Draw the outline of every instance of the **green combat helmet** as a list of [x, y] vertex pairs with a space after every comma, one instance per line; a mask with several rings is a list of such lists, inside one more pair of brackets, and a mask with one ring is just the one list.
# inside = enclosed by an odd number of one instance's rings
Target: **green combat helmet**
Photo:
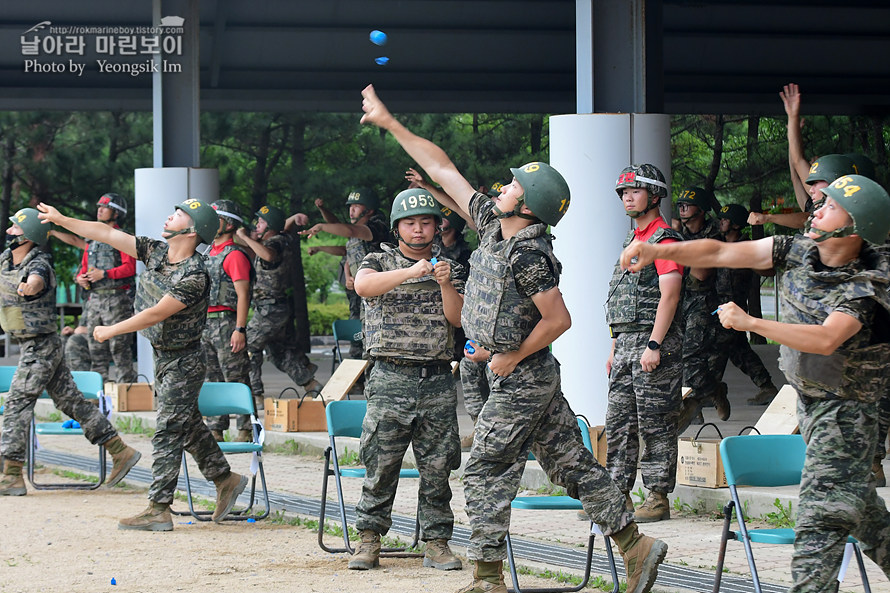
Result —
[[355, 188], [347, 195], [346, 205], [359, 204], [365, 205], [369, 209], [375, 210], [380, 208], [380, 201], [375, 191], [369, 188]]
[[545, 162], [532, 162], [517, 168], [510, 168], [511, 172], [522, 188], [524, 192], [512, 214], [526, 218], [530, 217], [519, 213], [523, 203], [531, 210], [535, 218], [548, 225], [556, 226], [568, 209], [571, 200], [569, 187], [562, 175], [554, 168]]
[[728, 204], [720, 209], [717, 214], [717, 217], [721, 219], [728, 219], [732, 225], [742, 228], [748, 225], [748, 211], [744, 206], [737, 204]]
[[842, 176], [856, 174], [854, 162], [846, 156], [839, 154], [829, 154], [821, 157], [812, 163], [810, 168], [808, 177], [803, 181], [807, 184], [810, 185], [820, 181], [830, 183]]
[[719, 205], [712, 191], [700, 187], [690, 186], [683, 189], [679, 194], [677, 200], [677, 204], [685, 203], [697, 206], [702, 213], [706, 213], [712, 210], [719, 211]]
[[112, 209], [117, 213], [117, 221], [121, 222], [125, 219], [128, 212], [127, 203], [123, 197], [115, 193], [106, 193], [99, 198], [96, 205]]
[[819, 236], [816, 241], [822, 241], [831, 237], [841, 237], [856, 234], [869, 243], [880, 245], [884, 243], [890, 232], [890, 196], [878, 183], [864, 176], [858, 175], [846, 175], [835, 180], [827, 187], [821, 189], [822, 193], [836, 201], [853, 219], [853, 225], [829, 232], [824, 232], [813, 229]]
[[419, 244], [409, 243], [401, 238], [397, 229], [397, 224], [399, 220], [410, 217], [427, 215], [435, 217], [437, 226], [440, 224], [443, 215], [441, 206], [427, 190], [420, 188], [412, 188], [401, 192], [393, 199], [391, 215], [391, 229], [396, 239], [415, 249], [422, 249], [431, 243]]
[[170, 234], [168, 238], [181, 234], [185, 234], [193, 232], [197, 233], [201, 240], [207, 244], [211, 244], [216, 236], [219, 226], [217, 213], [209, 204], [199, 199], [191, 198], [175, 206], [175, 209], [179, 209], [186, 213], [191, 219], [193, 224], [190, 228]]
[[269, 227], [276, 232], [282, 232], [285, 226], [286, 216], [282, 210], [274, 206], [268, 205], [264, 205], [254, 214], [264, 220], [265, 220]]
[[451, 228], [453, 228], [459, 235], [465, 227], [466, 223], [465, 219], [452, 209], [445, 206], [441, 206], [441, 213], [442, 217], [448, 220]]
[[9, 218], [10, 222], [18, 225], [22, 230], [25, 238], [41, 246], [46, 244], [48, 237], [48, 233], [52, 225], [48, 224], [43, 224], [38, 217], [38, 211], [33, 208], [23, 208]]
[[871, 179], [875, 179], [875, 166], [873, 161], [865, 155], [858, 153], [848, 153], [843, 155], [851, 160], [855, 169], [854, 173]]
[[501, 181], [494, 181], [491, 185], [487, 193], [488, 196], [494, 198], [500, 195], [500, 190], [505, 184]]
[[240, 206], [236, 202], [225, 199], [215, 201], [212, 205], [213, 209], [216, 210], [218, 216], [223, 219], [228, 224], [233, 224], [236, 229], [244, 223]]
[[627, 214], [632, 218], [637, 218], [657, 206], [661, 198], [667, 197], [667, 187], [664, 176], [658, 168], [650, 163], [641, 165], [632, 165], [622, 170], [616, 182], [616, 189], [619, 199], [623, 199], [623, 189], [628, 188], [635, 188], [646, 189], [650, 196], [647, 207], [642, 211], [628, 211]]

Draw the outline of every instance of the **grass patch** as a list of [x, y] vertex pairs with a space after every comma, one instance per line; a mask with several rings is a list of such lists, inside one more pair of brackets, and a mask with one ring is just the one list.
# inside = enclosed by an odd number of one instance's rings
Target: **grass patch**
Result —
[[[286, 515], [283, 511], [278, 510], [273, 512], [268, 519], [271, 524], [300, 527], [317, 532], [319, 523], [318, 520]], [[406, 548], [406, 552], [418, 552], [422, 550], [422, 547], [408, 547], [409, 544], [397, 537], [383, 536], [381, 540], [382, 547], [399, 547]], [[340, 524], [326, 521], [324, 527], [324, 533], [337, 538], [343, 538], [343, 531]], [[360, 541], [360, 533], [352, 527], [348, 525], [348, 536], [350, 541]]]
[[115, 426], [118, 432], [128, 434], [140, 434], [149, 436], [153, 436], [155, 433], [155, 429], [144, 424], [142, 417], [128, 416], [118, 416], [115, 421]]
[[788, 502], [787, 507], [783, 506], [780, 500], [776, 498], [773, 504], [777, 511], [767, 513], [762, 519], [774, 528], [794, 528], [796, 523], [791, 501]]
[[308, 453], [304, 451], [304, 445], [293, 440], [293, 439], [289, 439], [282, 444], [268, 444], [264, 445], [264, 452], [281, 454], [296, 455], [308, 455]]
[[350, 451], [348, 447], [344, 447], [344, 450], [342, 454], [338, 456], [338, 462], [341, 467], [346, 466], [357, 466], [361, 465], [360, 454], [356, 451]]
[[[540, 570], [536, 570], [520, 564], [517, 568], [517, 574], [522, 575], [533, 576], [546, 579], [550, 579], [562, 584], [570, 584], [574, 586], [580, 585], [584, 578], [571, 574], [565, 573], [561, 571], [553, 571], [548, 569]], [[612, 592], [614, 587], [613, 583], [601, 576], [592, 576], [588, 582], [586, 588]], [[627, 591], [627, 583], [622, 580], [619, 584], [619, 591], [623, 593]]]

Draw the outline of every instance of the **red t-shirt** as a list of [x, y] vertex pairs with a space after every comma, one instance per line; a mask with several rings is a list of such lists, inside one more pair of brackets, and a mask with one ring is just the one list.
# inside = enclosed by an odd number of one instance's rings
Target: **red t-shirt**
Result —
[[[246, 255], [240, 250], [233, 250], [225, 259], [223, 263], [223, 270], [233, 281], [250, 280], [251, 265]], [[218, 255], [228, 246], [235, 243], [231, 239], [219, 245], [212, 244], [208, 255], [213, 256]], [[219, 305], [208, 306], [208, 312], [214, 312], [228, 310], [234, 310], [230, 307]]]
[[[646, 241], [660, 228], [670, 228], [669, 224], [665, 222], [663, 218], [659, 216], [643, 228], [638, 227], [634, 229], [635, 240]], [[675, 271], [683, 275], [683, 266], [680, 265], [670, 260], [664, 260], [656, 259], [654, 263], [659, 276]], [[668, 238], [661, 241], [664, 244], [676, 242], [676, 239]]]
[[[120, 279], [134, 277], [136, 273], [136, 259], [124, 252], [119, 252], [121, 257], [121, 265], [105, 270], [105, 277], [112, 279]], [[80, 269], [76, 275], [79, 276], [84, 274], [89, 270], [88, 255], [88, 250], [84, 250], [82, 257], [82, 264]], [[121, 290], [126, 290], [130, 288], [129, 284], [118, 287]], [[118, 225], [114, 224], [112, 228], [121, 229]]]

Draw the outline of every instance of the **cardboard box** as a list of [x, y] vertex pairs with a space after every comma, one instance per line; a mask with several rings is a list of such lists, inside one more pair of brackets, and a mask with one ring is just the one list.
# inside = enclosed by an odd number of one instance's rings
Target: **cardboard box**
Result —
[[679, 439], [678, 445], [677, 484], [711, 488], [719, 488], [727, 486], [722, 460], [718, 449], [722, 438], [692, 438], [687, 437]]
[[264, 425], [267, 430], [282, 432], [296, 432], [298, 429], [298, 406], [299, 400], [293, 399], [287, 399], [265, 398], [264, 403], [264, 415], [265, 413]]
[[110, 397], [113, 412], [156, 411], [156, 404], [152, 384], [146, 383], [116, 383], [108, 382], [104, 384], [105, 394]]
[[298, 405], [298, 426], [297, 430], [301, 432], [327, 432], [325, 408], [324, 400], [315, 401], [308, 398], [303, 398]]
[[596, 460], [604, 467], [606, 466], [607, 456], [606, 430], [604, 425], [598, 425], [589, 427], [591, 442], [593, 446], [593, 453]]

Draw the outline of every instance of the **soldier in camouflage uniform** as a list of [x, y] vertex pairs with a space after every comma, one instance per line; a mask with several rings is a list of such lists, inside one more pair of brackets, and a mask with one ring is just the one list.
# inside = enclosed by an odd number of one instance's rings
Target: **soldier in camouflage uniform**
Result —
[[686, 265], [767, 268], [774, 267], [782, 273], [780, 292], [786, 323], [751, 317], [733, 302], [721, 304], [719, 314], [722, 325], [741, 331], [754, 331], [781, 344], [781, 365], [788, 381], [799, 392], [797, 410], [801, 433], [808, 445], [802, 474], [792, 562], [793, 593], [836, 591], [838, 573], [849, 534], [857, 538], [864, 552], [890, 577], [890, 514], [884, 501], [877, 495], [870, 469], [877, 436], [878, 411], [875, 400], [888, 389], [885, 367], [890, 348], [888, 328], [890, 265], [872, 246], [882, 244], [890, 231], [890, 197], [877, 183], [859, 175], [842, 176], [821, 191], [826, 197], [823, 206], [814, 213], [810, 230], [803, 236], [775, 236], [756, 241], [736, 242], [697, 241], [668, 246], [632, 245], [622, 254], [622, 263], [634, 270], [656, 257], [672, 259]]
[[[213, 382], [235, 382], [250, 385], [250, 364], [247, 351], [246, 330], [251, 293], [252, 267], [247, 253], [233, 242], [234, 233], [243, 223], [240, 207], [230, 200], [218, 200], [212, 204], [219, 217], [219, 229], [210, 249], [205, 255], [205, 262], [210, 280], [207, 321], [203, 331], [202, 341], [207, 367], [205, 380]], [[208, 418], [207, 423], [217, 441], [222, 441], [231, 419], [227, 415]], [[235, 440], [241, 442], [253, 441], [249, 415], [238, 415], [236, 420], [238, 432]]]
[[546, 163], [536, 162], [511, 169], [514, 179], [493, 199], [475, 191], [440, 148], [410, 132], [390, 114], [370, 85], [363, 92], [363, 121], [388, 130], [407, 152], [451, 198], [447, 206], [465, 213], [474, 221], [480, 237], [480, 247], [473, 252], [461, 322], [468, 336], [479, 344], [473, 359], [488, 361], [489, 398], [481, 411], [464, 479], [468, 513], [472, 529], [467, 555], [476, 561], [474, 580], [461, 593], [506, 593], [502, 567], [506, 553], [505, 538], [509, 527], [510, 501], [516, 496], [529, 451], [533, 452], [553, 483], [563, 486], [571, 496], [579, 498], [588, 514], [617, 544], [625, 564], [628, 593], [643, 593], [651, 589], [668, 548], [665, 543], [641, 534], [627, 509], [618, 487], [583, 444], [574, 415], [561, 391], [559, 365], [547, 348], [572, 322], [558, 287], [560, 265], [552, 252], [552, 240], [546, 226], [558, 224], [570, 204], [569, 188], [562, 176]]
[[[702, 423], [701, 410], [705, 405], [715, 405], [720, 420], [728, 420], [731, 411], [726, 384], [719, 381], [716, 369], [716, 353], [713, 347], [719, 327], [713, 312], [717, 304], [714, 270], [703, 268], [687, 268], [685, 272], [682, 311], [685, 324], [683, 352], [684, 385], [692, 388], [692, 393], [684, 400], [678, 425], [678, 433], [682, 433], [692, 422]], [[719, 226], [706, 214], [715, 208], [716, 200], [711, 191], [697, 187], [688, 187], [681, 191], [677, 200], [677, 205], [682, 226], [681, 233], [684, 240], [707, 238], [720, 239]]]
[[273, 364], [307, 392], [319, 393], [323, 385], [313, 378], [318, 366], [309, 361], [305, 353], [297, 349], [292, 299], [290, 295], [293, 278], [291, 263], [296, 246], [293, 237], [285, 232], [286, 218], [282, 210], [266, 204], [256, 212], [257, 224], [253, 235], [249, 235], [242, 226], [236, 232], [239, 242], [249, 247], [255, 255], [254, 261], [255, 279], [252, 300], [254, 314], [247, 326], [247, 340], [250, 363], [250, 385], [259, 409], [265, 392], [262, 380], [262, 367], [265, 349]]
[[[758, 355], [751, 347], [746, 333], [724, 328], [718, 327], [715, 349], [717, 353], [717, 365], [718, 379], [722, 379], [728, 361], [730, 361], [753, 381], [759, 389], [758, 393], [747, 401], [748, 405], [768, 405], [778, 392], [769, 372]], [[737, 269], [717, 268], [715, 280], [718, 302], [733, 301], [748, 313], [748, 299], [755, 276], [755, 272], [748, 268]], [[745, 207], [737, 204], [730, 204], [721, 208], [717, 215], [723, 240], [730, 243], [749, 240], [742, 235], [742, 230], [747, 224], [748, 212]]]
[[[345, 250], [346, 264], [344, 268], [346, 288], [350, 311], [350, 319], [361, 319], [362, 300], [354, 291], [354, 277], [365, 254], [381, 252], [381, 242], [386, 240], [389, 233], [386, 218], [380, 210], [380, 202], [376, 193], [371, 188], [358, 188], [349, 192], [346, 202], [349, 212], [350, 223], [330, 222], [319, 223], [300, 233], [310, 238], [320, 232], [324, 232], [348, 238]], [[363, 357], [363, 344], [359, 341], [352, 341], [348, 357], [358, 359]]]
[[[351, 569], [365, 570], [379, 566], [380, 538], [391, 527], [391, 510], [403, 457], [409, 445], [413, 446], [420, 475], [418, 513], [426, 551], [422, 565], [443, 570], [461, 569], [462, 565], [447, 546], [453, 531], [452, 493], [449, 482], [450, 472], [461, 465], [456, 411], [457, 396], [450, 364], [453, 350], [453, 326], [459, 326], [463, 284], [459, 264], [435, 254], [433, 243], [441, 217], [440, 207], [431, 194], [423, 189], [409, 189], [394, 198], [390, 223], [398, 246], [385, 244], [382, 252], [365, 255], [356, 275], [355, 290], [363, 298], [364, 318], [363, 332], [370, 358], [375, 362], [364, 388], [368, 406], [362, 429], [361, 457], [367, 473], [356, 509], [356, 526], [363, 540], [347, 565]], [[435, 255], [438, 261], [433, 265], [429, 260]]]
[[[82, 260], [82, 265], [74, 280], [85, 290], [86, 299], [85, 307], [89, 312], [89, 335], [97, 325], [112, 325], [133, 315], [132, 289], [135, 284], [136, 264], [134, 258], [103, 243], [87, 240]], [[110, 380], [109, 366], [113, 359], [117, 371], [117, 381], [130, 384], [136, 380], [136, 372], [133, 362], [133, 334], [125, 334], [114, 338], [102, 346], [94, 340], [89, 340], [91, 355], [92, 370], [101, 374], [106, 381]], [[124, 198], [114, 193], [106, 193], [97, 202], [97, 221], [119, 230], [127, 214], [127, 204]]]
[[116, 485], [140, 459], [140, 453], [124, 443], [112, 425], [95, 405], [86, 400], [78, 389], [64, 360], [61, 339], [57, 332], [56, 301], [56, 284], [51, 255], [38, 247], [46, 244], [48, 227], [40, 223], [37, 210], [25, 207], [10, 218], [12, 225], [7, 231], [7, 248], [0, 256], [0, 325], [20, 345], [21, 353], [6, 401], [0, 444], [0, 454], [5, 461], [0, 483], [0, 496], [19, 496], [27, 494], [22, 472], [34, 406], [45, 389], [59, 410], [80, 423], [85, 436], [93, 445], [104, 445], [113, 458], [113, 467], [107, 481], [108, 486]]
[[[639, 274], [626, 274], [616, 262], [610, 285], [606, 308], [606, 317], [613, 340], [606, 366], [609, 377], [608, 407], [606, 417], [607, 451], [607, 469], [621, 490], [628, 511], [634, 511], [629, 493], [636, 479], [638, 463], [649, 495], [634, 515], [638, 523], [670, 520], [670, 504], [666, 495], [675, 488], [677, 457], [677, 423], [682, 400], [683, 351], [682, 318], [678, 312], [682, 294], [683, 268], [673, 262], [659, 260]], [[624, 246], [633, 241], [674, 242], [682, 239], [659, 214], [659, 203], [669, 194], [663, 175], [653, 164], [626, 167], [617, 179], [616, 190], [635, 226], [627, 235]]]
[[207, 300], [210, 284], [202, 256], [195, 251], [200, 242], [211, 243], [218, 229], [218, 216], [210, 205], [194, 198], [176, 205], [174, 213], [165, 222], [163, 233], [167, 243], [142, 236], [135, 237], [99, 222], [81, 221], [63, 216], [54, 208], [40, 204], [41, 218], [59, 225], [85, 238], [103, 242], [142, 261], [145, 265], [136, 293], [135, 315], [112, 326], [96, 326], [94, 336], [100, 343], [123, 333], [138, 331], [152, 344], [155, 373], [154, 391], [158, 401], [157, 428], [152, 438], [153, 449], [152, 480], [148, 495], [150, 506], [139, 515], [119, 520], [118, 529], [153, 531], [169, 531], [173, 529], [170, 507], [172, 503], [184, 450], [193, 456], [205, 478], [215, 483], [217, 489], [216, 508], [212, 516], [214, 522], [222, 522], [247, 484], [247, 478], [231, 471], [228, 463], [202, 418], [198, 406], [198, 398], [205, 374], [204, 356], [200, 340], [207, 314]]

